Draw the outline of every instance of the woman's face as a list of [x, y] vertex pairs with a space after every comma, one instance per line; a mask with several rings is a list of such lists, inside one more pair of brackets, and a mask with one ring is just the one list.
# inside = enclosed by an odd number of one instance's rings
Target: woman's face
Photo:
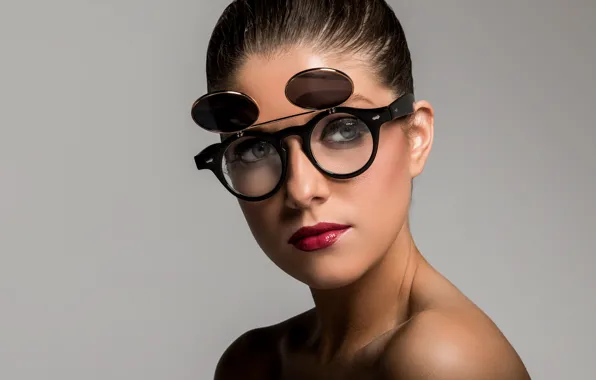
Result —
[[[421, 173], [432, 143], [433, 110], [426, 102], [417, 102], [416, 111], [408, 134], [403, 120], [387, 123], [381, 127], [378, 153], [372, 166], [360, 176], [347, 180], [336, 180], [326, 177], [313, 166], [301, 149], [299, 138], [294, 136], [287, 139], [289, 164], [286, 183], [272, 198], [258, 202], [239, 201], [248, 224], [257, 242], [270, 259], [284, 271], [298, 280], [314, 288], [327, 289], [348, 285], [362, 276], [389, 251], [407, 222], [412, 179]], [[388, 89], [380, 85], [369, 69], [359, 60], [352, 59], [330, 60], [296, 48], [289, 53], [271, 58], [255, 56], [249, 58], [237, 73], [235, 89], [248, 94], [259, 104], [260, 112], [258, 123], [300, 113], [305, 111], [293, 105], [285, 97], [285, 85], [292, 76], [306, 69], [318, 67], [331, 67], [347, 73], [354, 82], [354, 96], [344, 104], [354, 107], [363, 108], [385, 107], [395, 100], [395, 95]], [[304, 242], [294, 245], [289, 242], [293, 234], [302, 227], [314, 226], [320, 223], [333, 223], [349, 226], [332, 245], [322, 249], [306, 250]], [[287, 127], [304, 124], [313, 115], [305, 115], [262, 126], [264, 131], [276, 131]]]

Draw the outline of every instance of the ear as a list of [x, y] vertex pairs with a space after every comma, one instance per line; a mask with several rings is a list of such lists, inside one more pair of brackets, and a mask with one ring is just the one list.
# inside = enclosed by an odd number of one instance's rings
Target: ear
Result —
[[414, 112], [410, 120], [409, 133], [408, 132], [410, 151], [410, 173], [412, 179], [421, 174], [423, 170], [432, 147], [434, 132], [434, 111], [431, 105], [426, 101], [417, 101], [414, 106]]

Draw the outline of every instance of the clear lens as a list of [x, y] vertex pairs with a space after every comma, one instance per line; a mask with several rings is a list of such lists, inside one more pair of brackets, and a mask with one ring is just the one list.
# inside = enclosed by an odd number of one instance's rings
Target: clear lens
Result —
[[354, 173], [364, 167], [372, 156], [373, 148], [373, 140], [371, 132], [365, 123], [359, 119], [349, 114], [332, 114], [319, 121], [313, 131], [311, 138], [311, 150], [315, 159], [321, 168], [329, 173], [342, 175]]
[[229, 186], [238, 194], [250, 197], [260, 197], [272, 191], [278, 184], [282, 175], [282, 161], [279, 153], [275, 147], [269, 142], [262, 139], [251, 137], [243, 137], [233, 142], [226, 150], [222, 164], [223, 173]]

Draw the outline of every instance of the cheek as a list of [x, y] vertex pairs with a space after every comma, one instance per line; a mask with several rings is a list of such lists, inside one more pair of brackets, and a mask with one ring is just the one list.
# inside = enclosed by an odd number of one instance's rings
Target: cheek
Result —
[[[379, 259], [378, 255], [386, 251], [395, 240], [407, 221], [411, 194], [411, 184], [407, 146], [405, 139], [393, 138], [385, 138], [379, 148], [378, 154], [372, 166], [362, 176], [355, 178], [353, 183], [345, 187], [342, 196], [342, 201], [350, 204], [359, 236], [359, 244], [363, 244], [362, 248], [372, 253], [365, 259], [361, 259], [366, 261]], [[353, 265], [361, 267], [363, 263]]]
[[249, 227], [255, 239], [260, 246], [265, 249], [270, 245], [272, 226], [277, 225], [276, 221], [279, 221], [279, 207], [274, 204], [276, 197], [275, 198], [262, 202], [253, 202], [239, 201], [240, 206]]
[[258, 203], [239, 201], [239, 204], [242, 211], [247, 222], [251, 229], [255, 226], [259, 226], [265, 221], [267, 220], [266, 213], [267, 209], [263, 207]]
[[378, 152], [372, 166], [364, 173], [355, 179], [353, 185], [348, 187], [353, 202], [362, 202], [361, 207], [372, 207], [376, 209], [392, 205], [399, 206], [400, 203], [409, 203], [411, 184], [409, 172], [408, 145], [406, 139], [401, 130], [392, 130], [381, 136]]

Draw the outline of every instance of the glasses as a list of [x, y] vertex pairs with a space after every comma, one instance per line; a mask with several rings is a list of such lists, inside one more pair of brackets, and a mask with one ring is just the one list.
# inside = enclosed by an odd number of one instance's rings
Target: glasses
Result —
[[301, 115], [307, 114], [337, 106], [349, 99], [353, 92], [353, 82], [348, 75], [338, 70], [330, 68], [315, 68], [302, 71], [292, 77], [287, 83], [285, 89], [286, 98], [293, 104], [308, 111], [303, 113], [269, 121], [255, 125], [259, 115], [259, 107], [255, 100], [243, 93], [232, 91], [218, 91], [207, 94], [198, 99], [192, 106], [191, 115], [196, 124], [208, 131], [218, 133], [234, 133], [250, 128]]
[[[254, 121], [258, 118], [258, 107], [244, 94], [227, 91], [220, 93], [232, 101], [225, 106], [223, 97], [213, 102], [217, 95], [203, 97], [194, 104], [200, 108], [199, 113], [202, 128], [220, 133], [236, 133], [223, 142], [210, 145], [195, 157], [196, 169], [212, 171], [225, 188], [236, 197], [248, 201], [261, 201], [273, 196], [283, 185], [288, 169], [288, 149], [285, 140], [292, 135], [300, 137], [303, 152], [317, 169], [326, 176], [336, 179], [347, 179], [355, 177], [366, 171], [373, 163], [377, 152], [381, 125], [407, 116], [414, 112], [414, 97], [411, 93], [400, 97], [386, 107], [367, 109], [339, 106], [352, 95], [353, 83], [346, 75], [334, 69], [312, 69], [295, 75], [286, 86], [286, 95], [292, 103], [311, 110], [303, 114], [319, 112], [306, 123], [300, 126], [293, 126], [271, 133], [251, 129], [280, 119], [256, 125]], [[225, 107], [247, 106], [247, 108], [229, 108], [227, 115], [221, 111]], [[208, 111], [208, 105], [219, 105], [216, 110]], [[208, 103], [201, 103], [201, 99], [211, 99]]]

